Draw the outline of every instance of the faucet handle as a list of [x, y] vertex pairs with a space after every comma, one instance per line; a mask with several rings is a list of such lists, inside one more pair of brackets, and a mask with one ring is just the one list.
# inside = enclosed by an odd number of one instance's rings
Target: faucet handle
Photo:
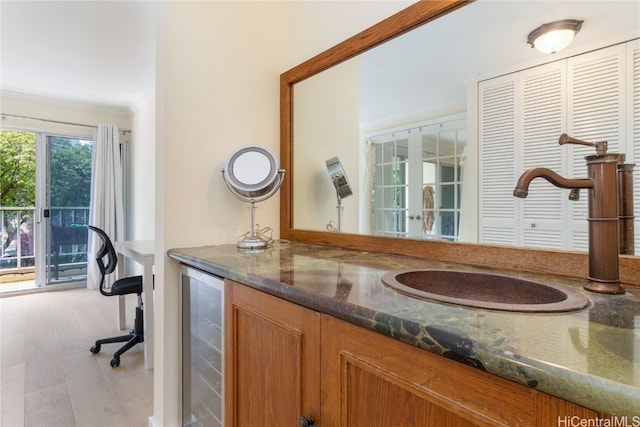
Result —
[[578, 188], [572, 188], [570, 191], [568, 198], [569, 200], [574, 201], [578, 201], [580, 198], [580, 189]]
[[607, 150], [608, 142], [606, 141], [601, 141], [593, 143], [594, 142], [589, 142], [581, 140], [571, 137], [564, 132], [559, 138], [559, 144], [563, 145], [568, 143], [580, 145], [591, 146], [596, 148], [596, 152], [598, 155], [602, 155], [606, 154]]

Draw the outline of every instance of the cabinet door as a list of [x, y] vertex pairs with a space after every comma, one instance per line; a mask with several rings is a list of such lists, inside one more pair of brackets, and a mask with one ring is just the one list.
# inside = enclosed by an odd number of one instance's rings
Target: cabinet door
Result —
[[513, 390], [508, 381], [496, 377], [490, 381], [479, 377], [480, 371], [475, 369], [334, 318], [323, 315], [322, 320], [322, 419], [325, 425], [340, 427], [368, 426], [373, 427], [446, 426], [450, 427], [503, 425], [514, 426], [534, 425], [534, 391], [523, 387]]
[[226, 353], [225, 366], [227, 374], [225, 388], [226, 396], [226, 426], [298, 426], [300, 416], [315, 418], [315, 426], [319, 426], [320, 398], [320, 317], [318, 313], [239, 284], [226, 280], [226, 290], [228, 294], [226, 310]]
[[530, 388], [417, 348], [326, 315], [322, 315], [322, 419], [325, 426], [338, 427], [386, 427], [445, 426], [449, 427], [472, 426], [549, 426], [567, 420], [604, 418], [608, 416]]

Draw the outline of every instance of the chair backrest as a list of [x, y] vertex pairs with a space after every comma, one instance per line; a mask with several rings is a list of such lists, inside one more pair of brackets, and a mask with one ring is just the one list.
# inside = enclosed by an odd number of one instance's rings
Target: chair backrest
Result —
[[[104, 288], [105, 276], [112, 273], [115, 269], [117, 264], [117, 254], [111, 241], [107, 234], [101, 229], [94, 226], [88, 225], [88, 228], [93, 231], [98, 235], [102, 242], [100, 247], [96, 252], [96, 261], [101, 274], [100, 291], [103, 295], [111, 296], [110, 294], [105, 292]], [[106, 263], [104, 262], [106, 257]]]
[[52, 248], [54, 251], [58, 251], [60, 246], [81, 245], [86, 245], [88, 237], [87, 227], [83, 225], [74, 225], [70, 226], [51, 226], [51, 234]]

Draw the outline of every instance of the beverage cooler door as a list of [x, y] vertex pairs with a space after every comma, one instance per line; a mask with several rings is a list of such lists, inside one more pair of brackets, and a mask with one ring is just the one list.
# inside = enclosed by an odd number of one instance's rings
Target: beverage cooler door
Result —
[[223, 368], [223, 332], [224, 284], [223, 279], [186, 266], [181, 266], [180, 273], [182, 305], [182, 426], [197, 426], [218, 427], [223, 425], [223, 411], [224, 407], [223, 394], [224, 377]]

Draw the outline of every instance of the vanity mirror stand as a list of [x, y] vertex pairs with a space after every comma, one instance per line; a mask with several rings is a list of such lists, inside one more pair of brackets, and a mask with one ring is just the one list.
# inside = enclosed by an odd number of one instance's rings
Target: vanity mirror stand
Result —
[[257, 146], [245, 146], [235, 151], [228, 159], [225, 167], [221, 172], [226, 187], [232, 195], [241, 201], [250, 204], [250, 230], [247, 236], [241, 239], [237, 244], [238, 250], [245, 251], [261, 251], [268, 248], [269, 242], [257, 233], [255, 218], [256, 203], [266, 200], [275, 194], [282, 184], [285, 173], [285, 169], [279, 169], [277, 160], [274, 154], [265, 147]]

